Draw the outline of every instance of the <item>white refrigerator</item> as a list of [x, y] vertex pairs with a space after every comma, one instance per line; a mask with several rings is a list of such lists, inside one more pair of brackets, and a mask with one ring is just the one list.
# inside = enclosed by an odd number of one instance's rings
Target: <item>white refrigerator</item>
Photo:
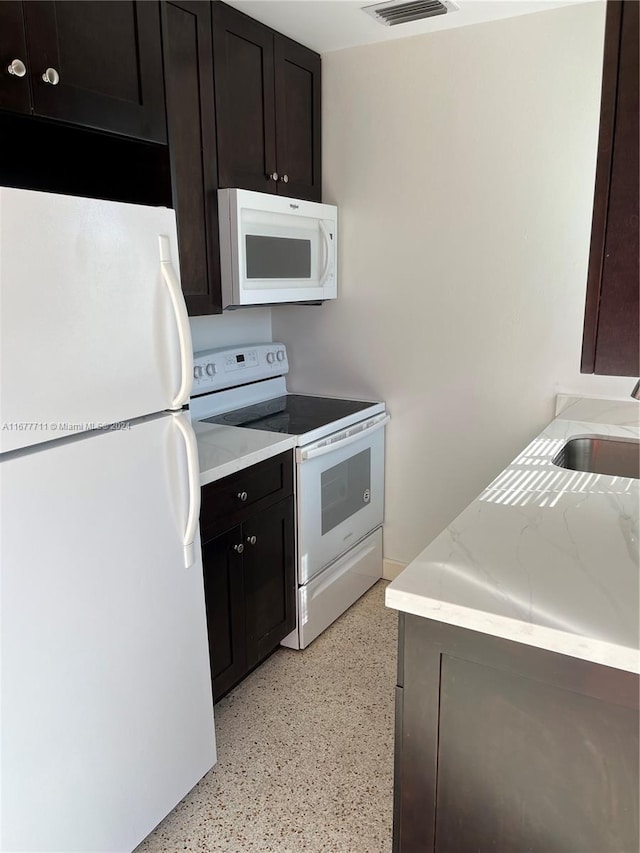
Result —
[[216, 762], [216, 753], [198, 522], [200, 493], [197, 447], [186, 409], [192, 380], [192, 352], [188, 318], [179, 285], [175, 217], [171, 210], [5, 188], [0, 188], [0, 850], [4, 853], [124, 853], [132, 850]]

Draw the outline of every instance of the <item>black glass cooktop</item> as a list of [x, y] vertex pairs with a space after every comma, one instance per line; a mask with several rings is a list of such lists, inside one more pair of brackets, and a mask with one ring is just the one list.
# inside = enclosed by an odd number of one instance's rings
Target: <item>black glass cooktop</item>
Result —
[[297, 435], [303, 435], [347, 416], [366, 409], [375, 404], [367, 402], [289, 394], [260, 403], [204, 419], [208, 423], [239, 426], [255, 429]]

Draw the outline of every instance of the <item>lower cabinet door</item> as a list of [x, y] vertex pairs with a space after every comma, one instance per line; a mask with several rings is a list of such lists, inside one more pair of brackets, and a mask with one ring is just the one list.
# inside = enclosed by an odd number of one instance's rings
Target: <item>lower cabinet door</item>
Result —
[[250, 668], [266, 657], [295, 626], [295, 568], [294, 545], [294, 515], [293, 498], [287, 498], [245, 522], [242, 526], [244, 554], [247, 664]]
[[203, 563], [208, 635], [214, 700], [218, 700], [245, 676], [247, 669], [245, 630], [245, 617], [241, 527], [238, 526], [203, 544]]

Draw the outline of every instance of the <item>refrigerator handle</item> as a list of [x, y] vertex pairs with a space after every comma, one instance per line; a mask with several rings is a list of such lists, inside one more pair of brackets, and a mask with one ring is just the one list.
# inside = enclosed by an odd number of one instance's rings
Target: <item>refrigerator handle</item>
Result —
[[170, 241], [168, 235], [159, 235], [160, 259], [162, 275], [170, 296], [177, 327], [181, 366], [181, 383], [178, 391], [171, 404], [171, 408], [178, 409], [188, 402], [192, 384], [193, 364], [193, 358], [190, 326], [186, 307], [179, 280], [172, 265]]
[[201, 495], [199, 472], [199, 465], [196, 435], [186, 414], [179, 412], [174, 412], [173, 417], [184, 439], [187, 459], [187, 469], [189, 492], [189, 502], [184, 537], [184, 548], [185, 568], [189, 568], [194, 563], [196, 558], [194, 540], [195, 542], [199, 518]]

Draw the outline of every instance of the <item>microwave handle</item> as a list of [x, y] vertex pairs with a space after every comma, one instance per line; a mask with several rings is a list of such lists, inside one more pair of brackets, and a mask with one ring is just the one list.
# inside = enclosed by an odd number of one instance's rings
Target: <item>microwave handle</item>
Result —
[[323, 270], [320, 277], [319, 286], [323, 286], [329, 272], [331, 264], [332, 248], [332, 244], [325, 224], [323, 220], [319, 220], [320, 231], [323, 238], [325, 253], [325, 261]]
[[319, 447], [306, 450], [298, 450], [299, 456], [298, 461], [304, 461], [330, 453], [349, 445], [366, 437], [384, 427], [390, 420], [390, 415], [385, 415], [378, 421], [366, 429], [358, 432], [341, 440]]

